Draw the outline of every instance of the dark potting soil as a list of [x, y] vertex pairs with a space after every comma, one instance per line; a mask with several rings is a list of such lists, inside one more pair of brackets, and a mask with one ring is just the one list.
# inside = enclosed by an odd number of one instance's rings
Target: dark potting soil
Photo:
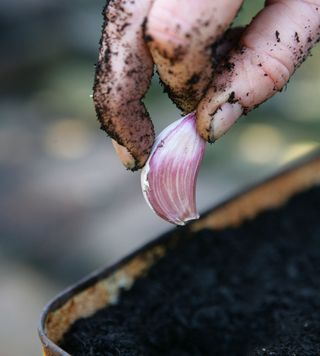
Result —
[[214, 232], [207, 230], [199, 232], [194, 238], [185, 240], [182, 245], [171, 251], [128, 291], [123, 292], [117, 304], [100, 311], [90, 318], [77, 321], [65, 336], [62, 348], [74, 356], [129, 355], [261, 355], [288, 355], [304, 356], [320, 355], [320, 187], [293, 197], [285, 207], [263, 213], [253, 220], [244, 223], [240, 228]]

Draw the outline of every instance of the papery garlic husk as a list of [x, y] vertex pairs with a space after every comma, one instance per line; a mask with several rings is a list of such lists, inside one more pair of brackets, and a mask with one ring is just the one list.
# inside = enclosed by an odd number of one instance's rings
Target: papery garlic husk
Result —
[[151, 209], [162, 218], [176, 225], [184, 225], [187, 221], [199, 218], [196, 207], [196, 181], [205, 149], [205, 141], [201, 138], [196, 129], [196, 118], [195, 113], [191, 113], [181, 119], [176, 121], [163, 130], [157, 138], [153, 147], [150, 155], [141, 173], [141, 183], [144, 196]]

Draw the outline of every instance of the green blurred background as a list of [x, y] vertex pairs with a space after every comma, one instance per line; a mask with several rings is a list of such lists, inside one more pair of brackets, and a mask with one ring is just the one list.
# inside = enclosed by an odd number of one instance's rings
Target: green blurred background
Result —
[[[99, 128], [90, 97], [101, 29], [104, 1], [2, 0], [0, 4], [0, 43], [2, 51], [0, 62], [1, 89], [0, 122], [0, 220], [1, 224], [0, 245], [0, 354], [6, 356], [41, 354], [36, 329], [41, 310], [45, 303], [59, 291], [98, 267], [112, 262], [171, 226], [155, 216], [144, 201], [140, 189], [139, 174], [126, 172], [117, 160], [109, 140]], [[320, 121], [320, 49], [318, 45], [285, 90], [240, 121], [229, 133], [213, 145], [208, 146], [198, 183], [198, 204], [201, 210], [213, 205], [238, 190], [276, 171], [293, 160], [319, 147]], [[163, 93], [155, 77], [146, 100], [158, 132], [170, 122], [178, 118], [180, 114]], [[263, 1], [248, 0], [235, 22], [244, 25], [262, 6]]]

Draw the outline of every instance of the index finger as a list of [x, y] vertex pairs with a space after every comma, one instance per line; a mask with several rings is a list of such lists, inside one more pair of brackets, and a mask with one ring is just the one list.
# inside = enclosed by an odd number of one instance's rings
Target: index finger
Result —
[[101, 124], [101, 128], [114, 140], [120, 158], [128, 169], [135, 170], [143, 166], [149, 154], [154, 141], [154, 131], [152, 122], [142, 100], [149, 86], [153, 70], [153, 62], [148, 49], [143, 39], [143, 23], [149, 11], [153, 1], [149, 0], [130, 1], [122, 0], [109, 0], [103, 12], [104, 18], [98, 63], [96, 69], [93, 98], [98, 119]]

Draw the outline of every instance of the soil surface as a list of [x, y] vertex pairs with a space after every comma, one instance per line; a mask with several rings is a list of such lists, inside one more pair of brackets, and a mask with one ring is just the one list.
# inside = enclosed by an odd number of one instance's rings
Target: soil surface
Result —
[[168, 252], [167, 256], [151, 269], [148, 275], [137, 281], [130, 291], [123, 292], [118, 304], [98, 312], [92, 317], [77, 321], [65, 337], [62, 348], [74, 356], [127, 355], [273, 355], [307, 356], [320, 355], [320, 188], [314, 188], [291, 199], [283, 208], [263, 213], [253, 220], [245, 223], [239, 228], [214, 232], [207, 230], [199, 232], [195, 238], [188, 239], [176, 249]]

